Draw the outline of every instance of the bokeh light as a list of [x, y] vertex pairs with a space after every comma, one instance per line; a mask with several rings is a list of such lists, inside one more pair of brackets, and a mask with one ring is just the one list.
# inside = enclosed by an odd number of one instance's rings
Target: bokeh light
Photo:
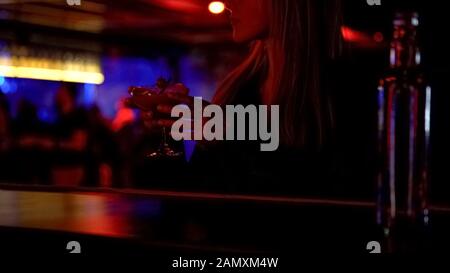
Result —
[[209, 4], [209, 11], [214, 14], [219, 14], [223, 12], [224, 12], [225, 8], [225, 4], [223, 2], [219, 1], [214, 1]]

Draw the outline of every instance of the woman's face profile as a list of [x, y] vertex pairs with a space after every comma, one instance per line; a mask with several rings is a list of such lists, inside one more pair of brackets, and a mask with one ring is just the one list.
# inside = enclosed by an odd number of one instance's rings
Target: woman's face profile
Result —
[[249, 42], [253, 40], [266, 38], [265, 37], [268, 31], [268, 19], [267, 0], [229, 0], [225, 2], [227, 6], [231, 11], [230, 19], [233, 29], [233, 37], [236, 42]]

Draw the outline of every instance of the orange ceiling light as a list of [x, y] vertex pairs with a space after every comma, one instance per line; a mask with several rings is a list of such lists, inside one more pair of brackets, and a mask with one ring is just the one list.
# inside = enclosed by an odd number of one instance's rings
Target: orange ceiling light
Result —
[[210, 3], [208, 7], [209, 11], [214, 14], [220, 14], [224, 12], [225, 8], [225, 4], [223, 2], [219, 1], [214, 1]]

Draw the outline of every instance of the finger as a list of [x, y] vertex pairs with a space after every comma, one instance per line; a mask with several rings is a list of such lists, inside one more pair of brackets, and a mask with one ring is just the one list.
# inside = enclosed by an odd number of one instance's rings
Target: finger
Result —
[[152, 92], [151, 91], [149, 88], [141, 87], [131, 87], [128, 89], [128, 93], [132, 96], [140, 96], [147, 95]]
[[171, 114], [173, 107], [174, 106], [166, 105], [159, 105], [157, 106], [157, 110], [159, 113], [166, 114]]
[[177, 84], [170, 85], [170, 86], [166, 88], [165, 92], [168, 93], [173, 93], [182, 95], [186, 95], [185, 96], [189, 94], [189, 90], [185, 85], [181, 83], [177, 83]]
[[141, 115], [142, 119], [146, 120], [150, 120], [153, 119], [154, 115], [155, 114], [151, 111], [145, 111], [141, 112]]
[[193, 97], [188, 96], [175, 93], [169, 93], [168, 96], [171, 99], [180, 103], [181, 104], [192, 105], [193, 103]]

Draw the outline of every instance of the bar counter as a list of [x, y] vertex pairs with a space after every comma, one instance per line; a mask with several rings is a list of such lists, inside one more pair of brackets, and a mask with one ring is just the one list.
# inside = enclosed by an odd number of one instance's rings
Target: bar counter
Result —
[[[2, 185], [0, 189], [0, 239], [2, 243], [2, 252], [16, 252], [67, 253], [66, 246], [69, 241], [79, 241], [85, 254], [129, 254], [145, 255], [149, 253], [175, 253], [186, 255], [198, 254], [219, 255], [276, 255], [286, 253], [332, 253], [336, 252], [367, 253], [366, 244], [380, 238], [375, 221], [375, 207], [373, 203], [362, 201], [238, 195], [199, 193], [129, 190], [118, 190], [56, 189], [52, 187], [30, 187], [26, 189], [14, 186]], [[443, 207], [432, 207], [431, 234], [429, 239], [431, 250], [438, 250], [450, 242], [448, 233], [450, 209]]]

